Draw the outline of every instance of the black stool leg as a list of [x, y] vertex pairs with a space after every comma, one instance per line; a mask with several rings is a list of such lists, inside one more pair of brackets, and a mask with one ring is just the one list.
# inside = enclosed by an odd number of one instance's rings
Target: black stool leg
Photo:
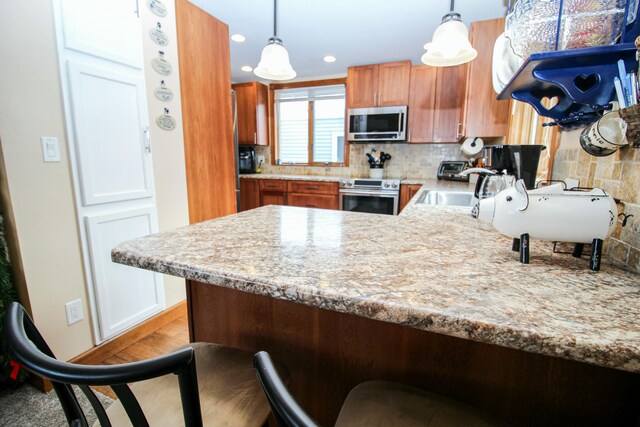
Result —
[[600, 266], [602, 254], [602, 250], [603, 240], [601, 239], [593, 239], [592, 246], [590, 262], [590, 269], [593, 271], [600, 271]]
[[581, 257], [583, 253], [584, 245], [583, 243], [576, 243], [576, 244], [572, 253], [572, 256], [578, 258], [580, 258]]
[[513, 239], [512, 247], [512, 251], [518, 252], [520, 249], [520, 239], [516, 238]]
[[520, 262], [524, 264], [528, 264], [529, 262], [529, 234], [525, 233], [520, 236]]

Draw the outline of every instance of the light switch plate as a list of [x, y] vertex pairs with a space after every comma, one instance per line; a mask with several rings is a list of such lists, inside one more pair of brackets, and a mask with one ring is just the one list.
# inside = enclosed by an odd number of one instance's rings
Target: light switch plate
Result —
[[59, 143], [58, 138], [54, 137], [41, 137], [41, 142], [44, 162], [60, 162]]

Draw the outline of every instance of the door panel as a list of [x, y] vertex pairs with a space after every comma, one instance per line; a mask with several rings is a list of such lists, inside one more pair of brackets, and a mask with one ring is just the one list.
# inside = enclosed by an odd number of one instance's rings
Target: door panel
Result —
[[402, 62], [384, 63], [379, 65], [378, 78], [378, 83], [377, 106], [386, 106], [407, 105], [409, 102], [409, 90], [411, 66], [411, 61], [400, 61]]
[[424, 65], [414, 66], [411, 71], [411, 87], [410, 100], [408, 114], [408, 121], [409, 143], [428, 143], [433, 142], [433, 137], [435, 106], [435, 102], [437, 75], [437, 68]]
[[64, 0], [60, 2], [62, 12], [64, 43], [66, 48], [139, 68], [143, 67], [140, 21], [137, 11], [137, 0]]
[[164, 298], [161, 275], [149, 271], [113, 263], [111, 259], [111, 249], [124, 241], [150, 234], [157, 229], [154, 206], [122, 211], [116, 213], [88, 215], [85, 220], [93, 274], [94, 287], [97, 298], [97, 306], [100, 322], [99, 326], [102, 339], [107, 339], [148, 317], [162, 310], [164, 306]]
[[145, 147], [146, 111], [144, 81], [136, 75], [113, 70], [105, 66], [98, 68], [77, 63], [69, 62], [69, 76], [71, 88], [71, 108], [79, 160], [83, 202], [83, 206], [149, 197], [153, 195], [151, 181], [150, 146]]
[[378, 84], [378, 64], [363, 66], [349, 67], [348, 72], [346, 88], [347, 92], [346, 96], [347, 108], [364, 108], [373, 107], [375, 103], [374, 95], [376, 95]]

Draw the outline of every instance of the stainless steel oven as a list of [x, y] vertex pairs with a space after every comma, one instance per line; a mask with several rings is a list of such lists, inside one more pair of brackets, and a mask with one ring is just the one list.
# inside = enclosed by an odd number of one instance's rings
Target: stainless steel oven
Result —
[[339, 196], [339, 210], [349, 211], [375, 213], [393, 215], [398, 215], [400, 180], [386, 179], [348, 179], [340, 182]]

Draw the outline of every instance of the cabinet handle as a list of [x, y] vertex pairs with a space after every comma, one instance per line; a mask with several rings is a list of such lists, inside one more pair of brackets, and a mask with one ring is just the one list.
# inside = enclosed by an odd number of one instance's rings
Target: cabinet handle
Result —
[[458, 138], [462, 137], [462, 122], [458, 122], [456, 130], [456, 139], [460, 139]]
[[254, 145], [257, 145], [257, 132], [254, 132]]
[[151, 153], [151, 149], [150, 130], [148, 126], [147, 126], [144, 131], [144, 146], [145, 150], [147, 153]]
[[308, 186], [304, 188], [307, 190], [317, 190], [320, 188], [316, 186]]
[[374, 103], [373, 101], [374, 106], [377, 106], [377, 93], [374, 93]]
[[306, 205], [305, 203], [305, 207], [311, 207], [313, 208], [318, 206], [314, 204], [307, 203]]

